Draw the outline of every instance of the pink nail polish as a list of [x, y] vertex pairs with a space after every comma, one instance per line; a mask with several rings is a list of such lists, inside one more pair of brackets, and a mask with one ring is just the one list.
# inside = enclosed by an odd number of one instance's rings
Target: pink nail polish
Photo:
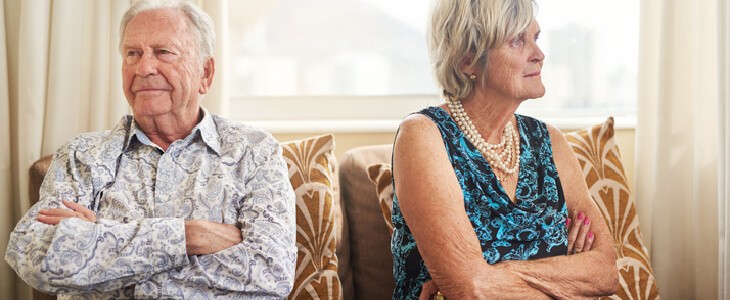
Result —
[[588, 237], [590, 239], [592, 239], [594, 236], [593, 232], [589, 232]]
[[583, 219], [583, 214], [584, 213], [580, 212], [577, 217], [577, 220], [579, 220]]
[[584, 221], [584, 225], [589, 225], [590, 221], [590, 220], [587, 216]]
[[565, 226], [568, 227], [570, 226], [571, 222], [571, 220], [570, 219], [566, 219]]

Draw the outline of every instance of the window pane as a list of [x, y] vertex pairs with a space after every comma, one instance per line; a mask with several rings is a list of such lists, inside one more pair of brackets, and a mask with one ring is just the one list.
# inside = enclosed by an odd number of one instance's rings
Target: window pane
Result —
[[[424, 35], [427, 1], [395, 1], [373, 0], [348, 1], [336, 0], [271, 0], [231, 1], [230, 28], [233, 64], [232, 96], [301, 96], [334, 95], [397, 95], [430, 94], [437, 91], [431, 77]], [[250, 11], [241, 16], [240, 11]]]
[[634, 110], [636, 99], [637, 63], [638, 59], [639, 5], [640, 1], [626, 0], [602, 1], [553, 0], [539, 2], [537, 20], [540, 25], [542, 32], [538, 43], [546, 56], [543, 67], [542, 76], [547, 91], [543, 99], [532, 100], [525, 103], [523, 109], [536, 110], [552, 110], [593, 109]]
[[[426, 21], [430, 3], [423, 0], [243, 0], [230, 2], [230, 52], [232, 61], [230, 94], [235, 102], [250, 99], [332, 96], [377, 96], [438, 95], [438, 89], [432, 75], [425, 40]], [[542, 76], [547, 92], [542, 99], [527, 101], [521, 111], [567, 111], [577, 109], [614, 109], [633, 112], [636, 99], [636, 75], [637, 71], [639, 2], [628, 0], [600, 1], [568, 0], [539, 1], [538, 21], [542, 31], [539, 43], [546, 56]]]

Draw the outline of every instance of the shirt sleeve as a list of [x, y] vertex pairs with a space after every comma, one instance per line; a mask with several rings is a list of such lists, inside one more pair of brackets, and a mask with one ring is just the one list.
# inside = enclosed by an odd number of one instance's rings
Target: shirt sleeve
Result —
[[21, 278], [35, 289], [52, 294], [80, 294], [92, 291], [102, 292], [115, 290], [146, 280], [155, 274], [188, 265], [185, 245], [184, 224], [182, 219], [144, 219], [123, 223], [105, 220], [93, 223], [74, 218], [65, 219], [55, 226], [35, 221], [41, 208], [62, 208], [61, 199], [77, 202], [92, 210], [95, 202], [95, 180], [100, 180], [99, 175], [94, 173], [98, 166], [87, 163], [92, 160], [68, 144], [57, 151], [41, 188], [39, 202], [24, 215], [11, 234], [6, 252], [5, 259]]
[[[284, 299], [292, 291], [297, 255], [294, 206], [295, 196], [288, 177], [288, 170], [281, 154], [281, 146], [272, 138], [267, 142], [256, 146], [246, 158], [239, 162], [242, 168], [251, 168], [241, 180], [245, 188], [237, 218], [241, 228], [243, 240], [240, 244], [209, 255], [189, 255], [190, 264], [182, 268], [172, 270], [166, 274], [158, 274], [147, 282], [150, 286], [151, 296], [160, 297], [172, 296], [187, 299], [191, 298], [197, 293], [208, 293], [212, 290], [218, 297], [238, 299]], [[189, 286], [190, 281], [197, 284], [192, 288], [160, 288], [160, 286]], [[164, 291], [165, 295], [157, 294]]]
[[[242, 226], [241, 231], [243, 239], [242, 243], [210, 255], [190, 255], [190, 264], [180, 269], [172, 270], [166, 274], [161, 274], [152, 279], [157, 285], [169, 280], [181, 286], [196, 281], [198, 288], [206, 290], [213, 289], [216, 295], [238, 298], [284, 299], [292, 290], [297, 256], [295, 220], [295, 196], [288, 177], [288, 170], [281, 154], [281, 146], [271, 137], [262, 145], [257, 145], [242, 163], [244, 168], [251, 166], [251, 171], [243, 178], [245, 190], [241, 208], [238, 212], [238, 221]], [[195, 288], [172, 291], [177, 296], [187, 299], [199, 291]]]

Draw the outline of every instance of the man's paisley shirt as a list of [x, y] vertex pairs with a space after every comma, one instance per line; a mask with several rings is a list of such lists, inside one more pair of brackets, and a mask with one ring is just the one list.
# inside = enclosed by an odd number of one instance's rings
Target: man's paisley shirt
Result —
[[[296, 260], [294, 198], [279, 143], [268, 133], [211, 114], [201, 108], [204, 117], [189, 136], [175, 142], [165, 151], [153, 144], [136, 125], [131, 115], [126, 116], [110, 131], [81, 134], [57, 150], [41, 188], [39, 203], [30, 209], [12, 232], [5, 259], [27, 283], [39, 290], [48, 293], [67, 294], [60, 299], [283, 299], [292, 288]], [[204, 220], [235, 225], [241, 229], [243, 243], [210, 255], [186, 255], [184, 222], [188, 220]], [[41, 208], [63, 208], [62, 199], [77, 202], [97, 212], [98, 222], [93, 223], [74, 218], [65, 219], [55, 226], [43, 224], [35, 220]]]

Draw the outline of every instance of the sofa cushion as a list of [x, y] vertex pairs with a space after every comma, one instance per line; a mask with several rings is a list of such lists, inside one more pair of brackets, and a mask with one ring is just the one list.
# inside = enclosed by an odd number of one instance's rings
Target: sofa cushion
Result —
[[330, 135], [324, 135], [301, 140], [282, 143], [283, 155], [288, 167], [289, 177], [296, 196], [296, 244], [298, 251], [294, 287], [288, 299], [341, 299], [341, 286], [338, 274], [338, 259], [335, 253], [337, 239], [336, 234], [339, 227], [336, 223], [336, 203], [333, 189], [334, 183], [333, 177], [334, 165], [334, 137]]
[[391, 299], [394, 288], [392, 256], [390, 249], [390, 236], [384, 222], [381, 210], [376, 200], [377, 196], [372, 183], [368, 178], [367, 167], [372, 164], [391, 161], [392, 145], [382, 145], [359, 147], [345, 152], [339, 160], [340, 184], [340, 198], [345, 209], [347, 222], [349, 227], [350, 255], [353, 283], [352, 289], [343, 284], [344, 300], [353, 299]]
[[[591, 195], [601, 211], [614, 239], [614, 246], [620, 278], [620, 289], [616, 294], [602, 299], [657, 299], [659, 296], [646, 248], [640, 230], [634, 202], [628, 187], [618, 148], [613, 137], [613, 117], [604, 122], [588, 129], [567, 133], [566, 137], [571, 145], [582, 168]], [[381, 206], [392, 208], [393, 192], [382, 185], [391, 182], [391, 166], [386, 163], [376, 163], [369, 167], [370, 180], [376, 184], [376, 190]], [[391, 212], [384, 209], [383, 213], [388, 227], [392, 229], [390, 218]]]
[[657, 299], [659, 295], [651, 267], [648, 252], [643, 242], [643, 238], [639, 228], [639, 222], [633, 198], [629, 190], [619, 151], [614, 139], [613, 118], [609, 118], [605, 123], [596, 125], [591, 128], [565, 134], [568, 140], [576, 154], [591, 194], [600, 209], [613, 236], [616, 256], [620, 277], [620, 289], [615, 295], [607, 298], [616, 299]]
[[379, 163], [368, 166], [368, 177], [376, 186], [376, 192], [378, 196], [378, 199], [385, 222], [391, 236], [394, 228], [392, 222], [392, 208], [394, 193], [392, 182], [391, 165], [387, 163]]

